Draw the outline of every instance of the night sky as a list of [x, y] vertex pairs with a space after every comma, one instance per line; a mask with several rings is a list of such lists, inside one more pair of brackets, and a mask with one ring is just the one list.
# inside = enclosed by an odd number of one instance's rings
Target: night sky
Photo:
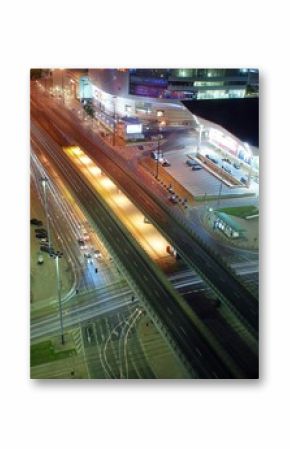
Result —
[[259, 145], [259, 98], [247, 98], [245, 99], [206, 100], [190, 101], [184, 102], [185, 106], [195, 114], [214, 122], [222, 126], [244, 141], [256, 146]]

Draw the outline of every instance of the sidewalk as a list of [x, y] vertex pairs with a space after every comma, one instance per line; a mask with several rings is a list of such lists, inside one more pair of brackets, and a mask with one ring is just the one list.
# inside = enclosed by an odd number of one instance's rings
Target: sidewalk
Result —
[[[31, 300], [31, 307], [40, 305], [40, 302], [47, 301], [47, 302], [51, 301], [57, 297], [56, 276], [56, 269], [54, 260], [46, 253], [40, 251], [40, 241], [35, 236], [35, 232], [36, 226], [30, 225], [30, 274], [31, 278], [30, 282]], [[43, 208], [34, 184], [31, 183], [30, 196], [30, 217], [40, 219], [43, 223], [42, 227], [46, 228], [46, 220], [44, 210]], [[62, 283], [62, 296], [69, 291], [73, 283], [73, 274], [69, 265], [65, 257], [62, 257], [60, 264], [60, 271]], [[39, 254], [43, 255], [44, 261], [42, 265], [38, 265], [37, 260]], [[57, 241], [56, 236], [51, 228], [51, 235], [52, 241]]]

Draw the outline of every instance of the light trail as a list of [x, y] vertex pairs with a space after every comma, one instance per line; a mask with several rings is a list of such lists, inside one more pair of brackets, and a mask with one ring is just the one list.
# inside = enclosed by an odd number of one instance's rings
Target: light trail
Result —
[[169, 257], [166, 249], [169, 244], [166, 240], [151, 223], [146, 223], [144, 215], [116, 185], [108, 176], [104, 174], [98, 166], [78, 147], [66, 147], [64, 151], [98, 193], [101, 194], [105, 201], [116, 214], [119, 219], [126, 227], [150, 257], [156, 261]]

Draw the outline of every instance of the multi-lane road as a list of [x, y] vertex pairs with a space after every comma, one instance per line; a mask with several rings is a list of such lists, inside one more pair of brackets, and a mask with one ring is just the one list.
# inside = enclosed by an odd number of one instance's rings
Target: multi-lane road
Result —
[[[66, 145], [74, 143], [71, 136], [72, 130], [68, 123], [60, 116], [52, 121], [41, 106], [35, 114], [35, 102], [32, 108], [32, 135], [47, 154], [55, 160], [63, 176], [96, 223], [113, 247], [132, 278], [136, 280], [139, 289], [150, 302], [150, 306], [161, 318], [172, 338], [176, 342], [189, 363], [198, 373], [200, 377], [255, 377], [257, 373], [257, 365], [249, 367], [247, 373], [241, 371], [210, 334], [194, 314], [189, 318], [184, 312], [174, 291], [162, 276], [153, 269], [151, 263], [138, 249], [124, 230], [107, 209], [101, 199], [97, 197], [70, 165], [59, 145]], [[204, 271], [217, 268], [216, 265], [221, 268], [215, 275], [224, 276], [226, 279], [219, 279], [217, 291], [230, 300], [233, 292], [228, 293], [230, 287], [238, 286], [235, 297], [247, 301], [252, 300], [252, 311], [255, 298], [251, 298], [246, 289], [211, 256], [206, 257], [206, 251], [183, 229], [178, 226], [175, 221], [157, 201], [157, 205], [151, 194], [136, 184], [134, 200], [145, 207], [147, 214], [152, 217], [158, 226], [164, 231], [162, 224], [166, 223], [166, 230], [172, 241], [178, 242], [180, 252], [192, 266], [193, 262], [197, 272], [202, 267], [202, 275], [212, 287], [211, 281], [204, 275]], [[125, 173], [119, 166], [114, 165], [110, 174], [116, 176], [121, 186]], [[128, 193], [135, 183], [127, 174], [126, 184]], [[237, 307], [238, 300], [233, 300], [233, 308]], [[231, 280], [231, 285], [224, 285], [228, 280], [229, 276]], [[112, 160], [105, 156], [107, 163], [112, 164]], [[93, 151], [91, 142], [87, 142], [88, 146]], [[131, 263], [129, 267], [126, 263], [129, 257]], [[192, 256], [189, 250], [197, 251]], [[176, 233], [176, 229], [180, 229], [181, 234]], [[246, 292], [245, 298], [241, 293]], [[251, 325], [255, 324], [253, 320]]]
[[[59, 131], [59, 144], [70, 144], [77, 143], [83, 147], [92, 159], [96, 160], [97, 164], [113, 179], [152, 221], [165, 237], [166, 236], [177, 249], [186, 262], [196, 270], [224, 301], [244, 320], [244, 324], [249, 326], [254, 334], [258, 335], [258, 304], [257, 299], [228, 268], [223, 262], [220, 254], [213, 254], [212, 249], [204, 244], [206, 236], [201, 227], [192, 223], [195, 229], [193, 234], [185, 222], [181, 220], [169, 204], [164, 203], [153, 188], [152, 181], [147, 178], [137, 165], [133, 170], [129, 169], [124, 160], [108, 147], [98, 136], [85, 133], [79, 125], [78, 121], [73, 118], [70, 113], [62, 108], [56, 107], [54, 103], [44, 96], [40, 97], [34, 96], [33, 103], [36, 107], [36, 102], [46, 115], [46, 129], [51, 131], [52, 126]], [[50, 108], [43, 109], [48, 102]]]

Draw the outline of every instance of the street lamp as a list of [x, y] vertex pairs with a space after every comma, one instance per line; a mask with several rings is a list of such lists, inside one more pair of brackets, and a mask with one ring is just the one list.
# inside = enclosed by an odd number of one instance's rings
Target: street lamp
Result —
[[113, 118], [114, 122], [112, 123], [114, 123], [113, 128], [113, 146], [115, 146], [116, 142], [116, 104], [115, 102], [117, 97], [115, 96], [113, 96], [113, 110], [114, 114]]
[[57, 284], [57, 293], [58, 297], [59, 313], [60, 320], [61, 338], [61, 342], [64, 346], [65, 342], [64, 336], [63, 321], [62, 303], [61, 298], [61, 284], [60, 275], [59, 264], [59, 260], [62, 256], [64, 254], [58, 251], [50, 251], [50, 257], [52, 257], [55, 261], [56, 270]]
[[202, 130], [203, 132], [204, 126], [201, 124], [199, 124], [199, 129], [198, 127], [199, 134], [198, 138], [197, 153], [198, 154], [200, 150], [201, 144]]
[[157, 152], [156, 169], [156, 178], [158, 181], [159, 169], [159, 163], [160, 147], [160, 143], [161, 137], [159, 134], [157, 144]]
[[41, 182], [44, 194], [44, 200], [46, 219], [47, 225], [48, 243], [49, 249], [51, 246], [50, 230], [49, 219], [48, 209], [47, 196], [46, 189], [48, 181], [48, 178], [44, 177], [42, 179], [41, 177]]
[[221, 182], [220, 184], [218, 197], [217, 206], [219, 206], [220, 202], [221, 195], [222, 191], [223, 183], [224, 166], [222, 166], [221, 173]]
[[[246, 141], [244, 144], [244, 147], [248, 155], [248, 159], [251, 163], [252, 156], [253, 154], [251, 149], [248, 143]], [[252, 162], [250, 165], [249, 174], [248, 172], [247, 187], [249, 188], [251, 183], [252, 169], [253, 171]]]

